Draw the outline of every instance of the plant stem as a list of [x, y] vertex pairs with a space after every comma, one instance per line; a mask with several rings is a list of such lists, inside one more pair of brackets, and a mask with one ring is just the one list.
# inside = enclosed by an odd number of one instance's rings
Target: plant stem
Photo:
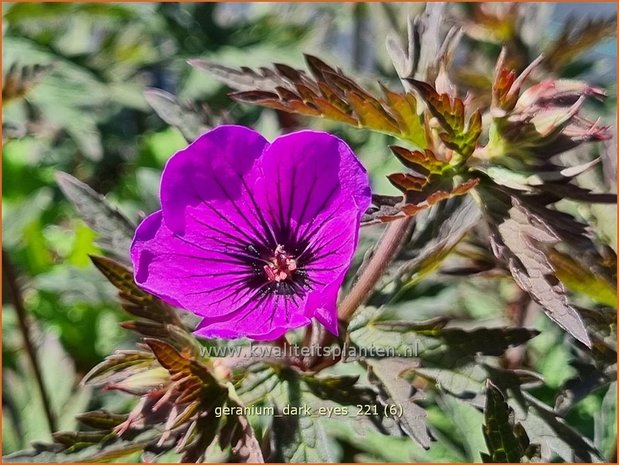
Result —
[[[379, 241], [369, 261], [362, 270], [361, 274], [339, 306], [338, 311], [338, 317], [340, 321], [340, 334], [345, 334], [347, 326], [355, 312], [368, 298], [385, 271], [400, 250], [414, 223], [414, 216], [403, 219], [397, 220], [389, 224]], [[311, 369], [317, 372], [337, 363], [341, 357], [331, 357], [312, 361]], [[331, 344], [336, 338], [328, 332], [324, 332], [320, 345], [325, 346]]]
[[23, 301], [21, 291], [17, 282], [17, 276], [13, 265], [4, 249], [2, 249], [2, 269], [8, 285], [8, 290], [18, 318], [19, 327], [22, 334], [27, 355], [32, 366], [36, 381], [41, 397], [50, 433], [56, 432], [56, 422], [51, 407], [50, 399], [45, 388], [42, 372], [36, 354], [36, 350], [30, 336], [27, 313]]
[[348, 323], [359, 306], [363, 304], [380, 279], [384, 272], [401, 248], [402, 244], [402, 239], [405, 238], [414, 221], [412, 217], [394, 221], [389, 224], [361, 275], [348, 294], [340, 304], [338, 313], [339, 319], [346, 323]]

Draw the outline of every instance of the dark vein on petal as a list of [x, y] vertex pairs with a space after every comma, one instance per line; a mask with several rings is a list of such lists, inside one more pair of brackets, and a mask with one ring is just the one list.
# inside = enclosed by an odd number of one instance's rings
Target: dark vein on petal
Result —
[[[239, 262], [230, 262], [233, 264], [241, 264], [246, 265], [248, 260], [244, 257], [239, 258], [239, 255], [231, 252], [223, 252], [210, 248], [206, 248], [197, 244], [192, 242], [178, 234], [173, 232], [174, 237], [188, 244], [196, 247], [201, 250], [211, 253], [217, 253], [226, 257], [231, 258], [236, 258]], [[205, 257], [201, 257], [206, 260], [210, 260], [217, 261], [215, 257], [209, 257], [208, 259]], [[220, 262], [226, 262], [220, 259], [219, 259]], [[256, 258], [252, 257], [250, 258], [253, 260]], [[177, 254], [171, 254], [174, 255], [179, 255]]]
[[257, 235], [257, 239], [263, 243], [266, 243], [267, 241], [266, 237], [262, 235], [251, 221], [247, 217], [243, 211], [239, 208], [236, 202], [220, 182], [216, 177], [214, 180], [220, 188], [239, 215], [245, 220], [245, 222], [253, 232]]
[[304, 203], [293, 235], [291, 235], [295, 238], [299, 238], [298, 237], [299, 230], [305, 219], [306, 210], [309, 205], [309, 202], [316, 183], [318, 179], [318, 175], [314, 174], [311, 183], [310, 187], [308, 189], [307, 194], [305, 197]]
[[[348, 235], [348, 231], [345, 230], [339, 234], [333, 235], [330, 238], [327, 242], [323, 241], [330, 236], [325, 235], [316, 242], [309, 245], [303, 253], [309, 252], [311, 255], [308, 261], [312, 262], [317, 260], [317, 255], [328, 247], [336, 241], [337, 241], [344, 236]], [[333, 252], [333, 250], [330, 252], [329, 253]]]
[[288, 207], [287, 218], [287, 222], [288, 226], [287, 227], [288, 235], [287, 239], [289, 240], [291, 239], [290, 234], [290, 227], [292, 219], [292, 213], [294, 202], [295, 185], [296, 181], [297, 169], [297, 165], [293, 164], [292, 168], [293, 170], [291, 179], [291, 183], [289, 191], [289, 197], [288, 201], [289, 201]]
[[258, 238], [250, 236], [218, 211], [211, 204], [204, 202], [202, 203], [221, 219], [246, 238], [249, 242], [253, 243], [260, 242]]
[[208, 224], [204, 222], [196, 216], [192, 214], [191, 217], [200, 225], [205, 227], [214, 232], [216, 232], [224, 236], [229, 238], [235, 242], [238, 243], [241, 248], [245, 248], [249, 243], [243, 241], [237, 237], [225, 231]]
[[192, 274], [184, 276], [175, 277], [181, 279], [191, 278], [206, 277], [213, 277], [233, 275], [245, 275], [245, 277], [251, 277], [254, 272], [253, 270], [242, 270], [237, 271], [230, 271], [219, 273], [210, 273]]
[[[337, 184], [329, 193], [321, 204], [316, 210], [314, 214], [313, 213], [314, 218], [319, 214], [331, 200], [337, 191], [338, 187]], [[312, 223], [308, 222], [306, 227], [302, 233], [298, 235], [299, 239], [308, 239], [308, 231], [312, 225]], [[310, 238], [314, 234], [316, 230], [320, 229], [325, 222], [332, 218], [330, 217], [322, 221], [322, 223], [317, 225], [309, 236]], [[337, 212], [337, 209], [333, 209], [332, 215]]]
[[281, 187], [282, 182], [281, 165], [278, 165], [278, 171], [277, 169], [278, 178], [276, 183], [277, 187], [277, 199], [279, 218], [279, 226], [278, 224], [279, 231], [282, 236], [284, 236], [279, 239], [282, 239], [288, 235], [283, 231], [287, 231], [288, 227], [287, 226], [284, 218]]
[[228, 282], [220, 286], [203, 290], [193, 292], [189, 292], [185, 294], [187, 295], [199, 295], [206, 294], [218, 291], [223, 289], [227, 287], [231, 287], [242, 283], [246, 281], [245, 277], [238, 279], [234, 281]]
[[240, 179], [248, 194], [251, 202], [257, 215], [259, 220], [261, 223], [265, 233], [266, 234], [270, 235], [272, 240], [271, 244], [273, 247], [277, 245], [277, 240], [273, 231], [266, 219], [262, 214], [261, 210], [258, 205], [254, 197], [252, 192], [247, 185], [244, 179], [241, 176]]

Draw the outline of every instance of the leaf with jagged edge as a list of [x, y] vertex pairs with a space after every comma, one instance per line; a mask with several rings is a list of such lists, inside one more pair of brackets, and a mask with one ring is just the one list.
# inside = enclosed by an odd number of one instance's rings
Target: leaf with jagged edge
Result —
[[[393, 264], [397, 266], [393, 280], [399, 284], [394, 292], [397, 296], [416, 284], [422, 279], [439, 268], [443, 262], [468, 231], [478, 222], [481, 216], [481, 212], [471, 197], [465, 197], [459, 202], [454, 199], [442, 204], [440, 209], [435, 209], [433, 215], [418, 237], [407, 245], [407, 254]], [[430, 239], [426, 243], [423, 238], [429, 235]]]
[[419, 212], [437, 203], [450, 198], [463, 195], [476, 186], [479, 181], [476, 177], [457, 181], [453, 178], [455, 173], [451, 164], [446, 160], [439, 159], [431, 149], [419, 150], [413, 150], [391, 144], [390, 149], [401, 163], [413, 172], [403, 173], [394, 173], [388, 176], [390, 183], [403, 192], [404, 197], [373, 195], [372, 200], [373, 206], [369, 208], [362, 220], [362, 226], [395, 220], [409, 216], [413, 216]]
[[118, 350], [93, 368], [85, 375], [81, 382], [83, 385], [100, 386], [116, 382], [128, 376], [145, 371], [152, 367], [155, 361], [154, 356], [150, 353], [144, 351], [132, 350]]
[[476, 178], [471, 178], [454, 186], [451, 178], [445, 179], [437, 175], [428, 178], [408, 173], [395, 173], [388, 176], [388, 181], [405, 194], [398, 203], [394, 197], [376, 197], [373, 201], [375, 207], [371, 207], [362, 218], [362, 226], [392, 221], [412, 216], [444, 200], [465, 194], [476, 186], [480, 180]]
[[523, 426], [515, 421], [513, 409], [507, 403], [503, 395], [491, 381], [487, 379], [486, 386], [486, 403], [484, 411], [485, 421], [483, 432], [489, 453], [482, 453], [482, 460], [487, 463], [520, 463], [524, 458], [530, 459], [539, 455], [539, 446], [530, 444], [529, 438]]
[[413, 18], [408, 17], [407, 30], [407, 44], [403, 46], [395, 35], [389, 34], [386, 40], [386, 49], [399, 77], [403, 80], [407, 78], [417, 78], [432, 82], [436, 80], [441, 70], [447, 67], [451, 60], [452, 55], [462, 35], [462, 30], [456, 26], [451, 27], [447, 32], [443, 33], [443, 26], [446, 14], [446, 4], [439, 2], [435, 3], [427, 2], [424, 12]]
[[425, 130], [420, 117], [417, 112], [417, 101], [411, 93], [397, 93], [390, 90], [381, 84], [381, 88], [387, 99], [389, 106], [393, 111], [394, 116], [398, 122], [398, 126], [402, 128], [402, 132], [409, 135], [410, 140], [418, 147], [422, 148], [427, 146]]
[[309, 73], [281, 64], [274, 64], [273, 69], [263, 68], [257, 71], [244, 67], [238, 69], [230, 68], [204, 60], [190, 60], [190, 64], [198, 69], [211, 73], [218, 79], [237, 91], [229, 95], [237, 101], [264, 106], [284, 111], [328, 119], [389, 134], [411, 142], [417, 147], [426, 148], [426, 139], [422, 116], [417, 114], [417, 105], [414, 96], [410, 93], [401, 94], [390, 91], [383, 87], [384, 97], [378, 99], [341, 71], [328, 65], [321, 60], [310, 55], [305, 55]]
[[201, 397], [207, 396], [218, 397], [224, 390], [223, 388], [211, 373], [208, 367], [201, 362], [195, 359], [190, 353], [180, 352], [171, 345], [166, 342], [155, 339], [147, 338], [144, 341], [151, 350], [157, 360], [170, 374], [172, 382], [176, 383], [175, 389], [180, 393], [177, 402], [178, 404], [189, 403]]
[[76, 416], [76, 419], [82, 424], [90, 428], [98, 430], [111, 430], [127, 420], [127, 414], [116, 414], [103, 410], [97, 410], [95, 411], [85, 412]]
[[418, 92], [426, 104], [431, 114], [435, 117], [443, 131], [438, 135], [446, 146], [461, 155], [456, 161], [461, 164], [473, 153], [482, 130], [481, 112], [477, 110], [473, 112], [467, 122], [463, 100], [445, 93], [439, 94], [429, 83], [413, 79], [406, 79]]
[[211, 74], [224, 83], [234, 89], [241, 91], [250, 91], [256, 89], [261, 89], [266, 92], [274, 92], [276, 88], [286, 84], [286, 80], [277, 73], [269, 68], [263, 67], [256, 71], [248, 67], [243, 66], [238, 69], [228, 67], [214, 62], [210, 60], [200, 59], [192, 59], [187, 62], [196, 69], [202, 70]]
[[470, 164], [472, 168], [489, 176], [495, 183], [517, 191], [525, 192], [530, 195], [543, 195], [550, 199], [554, 197], [557, 201], [563, 198], [575, 199], [597, 203], [616, 203], [617, 195], [609, 193], [593, 193], [588, 189], [582, 188], [572, 183], [575, 178], [596, 166], [601, 161], [599, 157], [588, 162], [568, 167], [547, 162], [543, 164], [529, 167], [525, 165], [518, 167], [517, 171], [498, 164], [489, 166], [484, 163], [478, 163]]
[[395, 349], [397, 354], [402, 355], [412, 352], [418, 357], [434, 364], [441, 363], [448, 364], [468, 355], [473, 356], [477, 354], [496, 356], [503, 354], [508, 348], [524, 344], [539, 333], [535, 330], [517, 327], [478, 328], [467, 330], [455, 327], [445, 327], [450, 320], [443, 318], [439, 318], [423, 322], [413, 322], [396, 319], [392, 313], [387, 310], [382, 311], [369, 307], [359, 312], [349, 325], [350, 341], [358, 347], [369, 347], [374, 346]]
[[139, 288], [135, 283], [132, 272], [123, 265], [109, 258], [100, 256], [90, 256], [93, 263], [119, 291], [119, 295], [123, 309], [131, 315], [138, 317], [138, 320], [121, 322], [120, 326], [138, 333], [143, 336], [164, 339], [174, 343], [179, 347], [190, 351], [195, 355], [200, 353], [201, 346], [194, 336], [190, 334], [179, 314], [165, 302]]
[[[259, 442], [251, 425], [245, 415], [234, 415], [226, 416], [226, 422], [219, 432], [219, 445], [223, 449], [230, 444], [234, 458], [243, 462], [256, 463], [264, 463], [263, 453]], [[227, 404], [231, 407], [236, 410], [245, 406], [238, 396], [233, 385], [229, 383]]]
[[[511, 206], [505, 205], [499, 208], [503, 211], [490, 213], [489, 218], [491, 244], [495, 256], [506, 263], [517, 284], [524, 290], [529, 293], [534, 300], [541, 305], [547, 315], [560, 326], [587, 347], [591, 347], [591, 342], [581, 318], [578, 313], [568, 302], [564, 286], [556, 276], [556, 272], [549, 259], [546, 250], [553, 246], [561, 240], [581, 241], [581, 226], [574, 221], [570, 221], [559, 212], [552, 212], [546, 209], [548, 218], [532, 212], [517, 197], [510, 197]], [[490, 211], [490, 203], [484, 206], [487, 215]], [[487, 195], [482, 192], [482, 199], [487, 199]], [[499, 198], [494, 198], [491, 202], [499, 202]], [[550, 218], [554, 218], [552, 224]]]
[[[112, 284], [119, 290], [119, 295], [123, 309], [132, 315], [137, 316], [141, 320], [121, 322], [121, 326], [146, 335], [169, 335], [181, 337], [186, 331], [179, 317], [173, 309], [156, 297], [145, 292], [136, 285], [130, 270], [119, 263], [109, 258], [100, 256], [90, 256], [92, 262], [108, 280]], [[175, 326], [178, 330], [174, 331]]]
[[507, 49], [505, 46], [501, 51], [496, 64], [494, 81], [492, 85], [492, 109], [494, 117], [503, 117], [508, 112], [514, 109], [520, 96], [521, 89], [524, 83], [532, 72], [541, 62], [543, 58], [541, 55], [534, 60], [516, 77], [516, 71], [506, 66], [507, 56]]
[[56, 172], [56, 180], [61, 190], [73, 205], [87, 225], [98, 234], [97, 244], [116, 258], [124, 263], [129, 263], [129, 252], [135, 228], [130, 221], [103, 197], [88, 186], [67, 173]]
[[604, 40], [613, 38], [616, 34], [616, 16], [604, 18], [591, 18], [578, 20], [573, 17], [566, 21], [558, 38], [549, 45], [544, 52], [545, 60], [546, 65], [551, 69], [556, 70], [572, 62], [589, 49]]
[[[404, 321], [399, 315], [387, 310], [381, 311], [370, 306], [358, 312], [349, 327], [351, 344], [360, 348], [379, 348], [393, 351], [399, 357], [409, 360], [409, 366], [404, 375], [408, 378], [420, 377], [459, 397], [480, 392], [480, 383], [487, 377], [491, 375], [490, 368], [486, 368], [478, 357], [482, 355], [496, 356], [504, 353], [508, 348], [521, 345], [537, 335], [537, 331], [524, 328], [479, 328], [468, 330], [455, 327], [445, 327], [450, 321], [444, 317], [421, 322]], [[500, 378], [507, 378], [504, 373]]]
[[393, 406], [397, 409], [402, 409], [401, 415], [394, 416], [394, 419], [404, 433], [420, 444], [423, 448], [428, 449], [432, 440], [426, 422], [427, 413], [415, 401], [413, 394], [413, 388], [409, 381], [401, 377], [401, 373], [410, 367], [411, 362], [405, 359], [393, 358], [387, 358], [378, 360], [365, 360], [362, 364], [366, 366], [368, 371], [368, 380], [378, 388], [378, 399], [385, 407]]
[[105, 444], [90, 444], [82, 443], [83, 447], [76, 446], [75, 450], [67, 449], [62, 443], [48, 444], [36, 444], [34, 450], [17, 452], [2, 458], [3, 463], [10, 463], [14, 462], [21, 463], [68, 463], [105, 462], [125, 458], [142, 451], [157, 441], [159, 434], [156, 430], [149, 430], [129, 439], [112, 438]]
[[522, 91], [524, 83], [535, 68], [539, 67], [543, 60], [541, 55], [531, 62], [519, 76], [505, 64], [507, 60], [507, 49], [503, 49], [497, 62], [492, 90], [491, 122], [489, 132], [489, 143], [482, 151], [489, 157], [527, 158], [548, 160], [552, 156], [569, 150], [583, 143], [608, 139], [612, 136], [608, 128], [603, 126], [597, 121], [589, 121], [581, 116], [579, 112], [586, 99], [602, 100], [607, 94], [601, 89], [594, 87], [582, 81], [559, 79], [546, 79]]
[[162, 120], [179, 130], [187, 141], [191, 142], [208, 129], [206, 114], [202, 113], [195, 108], [180, 102], [177, 97], [163, 90], [154, 88], [145, 89], [144, 95], [147, 102]]

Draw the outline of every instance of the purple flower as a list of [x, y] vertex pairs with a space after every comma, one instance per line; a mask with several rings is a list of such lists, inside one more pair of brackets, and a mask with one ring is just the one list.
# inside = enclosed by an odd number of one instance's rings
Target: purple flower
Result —
[[361, 217], [370, 204], [371, 196], [367, 173], [348, 146], [335, 136], [319, 131], [302, 131], [282, 136], [270, 143], [253, 130], [239, 126], [221, 126], [206, 133], [171, 158], [163, 171], [160, 188], [162, 209], [148, 216], [137, 228], [131, 250], [136, 282], [147, 291], [202, 318], [195, 332], [205, 337], [275, 339], [290, 329], [307, 325], [314, 316], [333, 333], [337, 333], [337, 295], [356, 248]]

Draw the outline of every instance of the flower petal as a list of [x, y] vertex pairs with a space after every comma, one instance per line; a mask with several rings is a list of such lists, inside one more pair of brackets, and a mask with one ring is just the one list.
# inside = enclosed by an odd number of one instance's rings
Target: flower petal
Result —
[[256, 293], [253, 289], [247, 289], [244, 284], [247, 273], [233, 258], [221, 254], [199, 244], [195, 244], [182, 236], [174, 233], [162, 221], [162, 212], [158, 211], [147, 217], [137, 228], [131, 250], [136, 283], [144, 289], [171, 304], [191, 311], [199, 315], [209, 315], [213, 316], [228, 312], [231, 304], [254, 297]]
[[282, 235], [302, 236], [308, 224], [323, 223], [337, 216], [347, 216], [353, 210], [355, 219], [360, 218], [371, 203], [371, 195], [367, 173], [353, 152], [344, 141], [328, 133], [307, 130], [293, 133], [279, 137], [266, 149], [262, 159], [262, 166], [264, 178], [264, 189], [257, 194], [260, 203], [267, 206], [268, 215], [277, 231]]
[[333, 135], [316, 131], [301, 131], [277, 138], [266, 150], [262, 158], [263, 178], [268, 187], [257, 194], [260, 203], [266, 205], [267, 217], [272, 223], [277, 235], [300, 245], [296, 261], [304, 262], [310, 285], [315, 289], [330, 288], [330, 292], [317, 292], [307, 303], [306, 314], [313, 316], [313, 312], [318, 308], [320, 315], [316, 315], [332, 332], [337, 333], [337, 311], [336, 306], [337, 292], [350, 265], [357, 245], [360, 219], [372, 202], [367, 172], [347, 144]]
[[161, 187], [161, 198], [164, 221], [169, 229], [190, 239], [200, 240], [213, 234], [228, 237], [228, 241], [244, 243], [266, 237], [267, 233], [262, 225], [252, 193], [260, 181], [261, 175], [259, 160], [268, 143], [259, 133], [241, 126], [221, 126], [206, 133], [197, 139], [193, 143], [170, 158], [162, 174]]
[[[147, 217], [137, 229], [131, 251], [136, 281], [141, 287], [168, 302], [204, 317], [196, 332], [202, 336], [231, 338], [244, 336], [264, 340], [277, 338], [288, 330], [306, 325], [314, 315], [332, 332], [337, 333], [337, 295], [356, 248], [361, 217], [370, 204], [371, 198], [367, 173], [346, 144], [335, 136], [315, 131], [302, 131], [277, 138], [271, 145], [258, 133], [240, 126], [222, 126], [205, 134], [170, 159], [163, 172], [161, 186], [162, 210]], [[295, 259], [299, 267], [291, 281], [274, 282], [264, 274], [264, 265], [272, 266], [268, 259], [280, 245]]]
[[259, 297], [248, 302], [234, 311], [220, 318], [205, 317], [195, 330], [196, 334], [205, 337], [235, 338], [245, 336], [257, 340], [272, 340], [279, 337], [289, 330], [309, 324], [310, 319], [302, 313], [298, 311], [299, 305], [284, 296], [271, 294]]
[[310, 312], [328, 331], [337, 336], [339, 332], [339, 327], [337, 315], [337, 299], [338, 293], [344, 279], [345, 272], [340, 277], [324, 288], [315, 291], [309, 294], [306, 306], [306, 311]]

